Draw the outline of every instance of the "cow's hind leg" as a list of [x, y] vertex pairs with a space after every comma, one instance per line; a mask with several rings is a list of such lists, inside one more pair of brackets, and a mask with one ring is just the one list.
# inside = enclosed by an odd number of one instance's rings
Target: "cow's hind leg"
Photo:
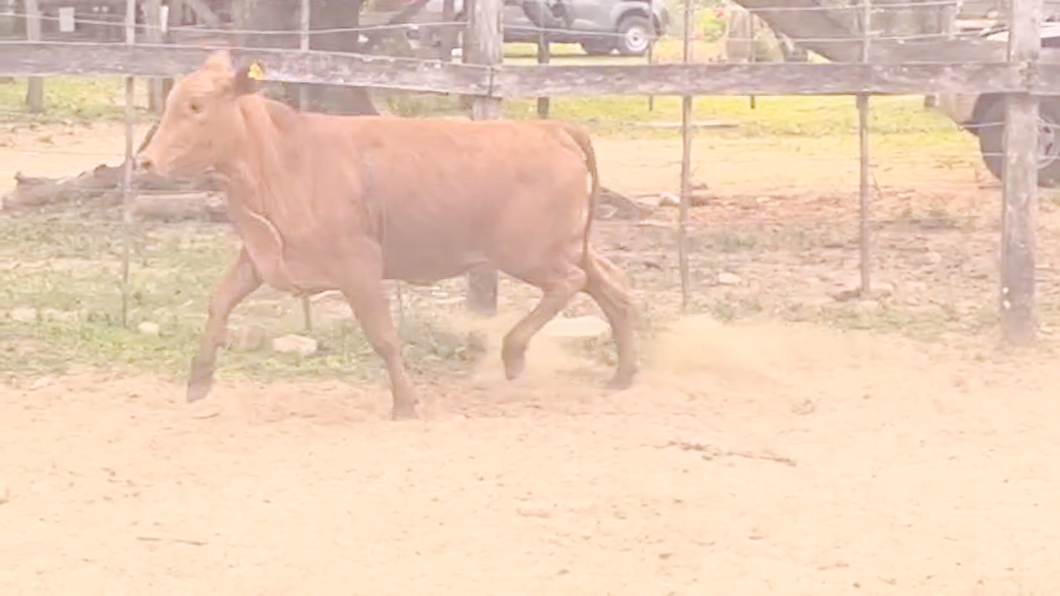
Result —
[[228, 319], [234, 308], [261, 285], [261, 280], [245, 248], [240, 253], [236, 261], [229, 266], [211, 300], [209, 306], [208, 317], [198, 352], [192, 361], [187, 390], [187, 401], [192, 402], [203, 398], [208, 394], [211, 387], [215, 368], [217, 349], [224, 343]]
[[591, 245], [583, 263], [588, 279], [585, 290], [601, 308], [609, 322], [618, 351], [618, 364], [615, 375], [608, 383], [611, 388], [622, 389], [630, 386], [638, 372], [637, 353], [635, 342], [636, 314], [624, 273], [606, 258], [598, 254]]
[[[362, 257], [355, 262], [346, 264], [350, 272], [342, 290], [373, 349], [384, 361], [388, 371], [393, 399], [392, 419], [408, 419], [417, 418], [416, 405], [418, 401], [415, 390], [404, 366], [400, 343], [390, 310], [389, 301], [382, 283], [382, 260]], [[362, 256], [368, 251], [358, 251]]]
[[585, 271], [573, 264], [563, 266], [558, 275], [551, 275], [544, 279], [535, 279], [535, 276], [517, 276], [542, 289], [543, 295], [537, 306], [514, 326], [506, 335], [503, 342], [502, 355], [507, 379], [513, 380], [519, 377], [525, 369], [525, 353], [532, 337], [567, 305], [570, 299], [585, 288], [587, 279]]

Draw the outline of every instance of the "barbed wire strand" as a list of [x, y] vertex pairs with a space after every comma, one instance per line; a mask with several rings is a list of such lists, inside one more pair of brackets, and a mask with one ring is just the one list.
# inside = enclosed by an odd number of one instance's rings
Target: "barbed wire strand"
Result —
[[[138, 22], [136, 26], [137, 31], [182, 32], [213, 34], [268, 36], [272, 35], [291, 36], [306, 33], [310, 35], [330, 35], [338, 33], [370, 32], [435, 27], [462, 27], [467, 25], [467, 20], [443, 21], [430, 20], [402, 23], [347, 27], [336, 27], [310, 30], [306, 32], [299, 28], [263, 29], [240, 29], [232, 27], [216, 28], [182, 25], [164, 26]], [[861, 11], [861, 7], [854, 5], [848, 6], [827, 6], [799, 7], [781, 6], [756, 8], [751, 14], [766, 12], [812, 12]], [[907, 8], [944, 7], [955, 7], [960, 3], [948, 0], [921, 3], [911, 2], [890, 4], [873, 8], [873, 13], [880, 13]], [[79, 18], [75, 16], [74, 24], [92, 25], [124, 28], [124, 22], [120, 20], [106, 20]], [[60, 17], [42, 14], [33, 15], [23, 12], [8, 12], [5, 16], [26, 20], [33, 18], [51, 22], [58, 22], [64, 20]], [[512, 30], [559, 33], [570, 33], [572, 29], [509, 26], [504, 28]], [[589, 34], [605, 36], [623, 36], [618, 32], [589, 32], [579, 31], [579, 34]], [[848, 39], [860, 39], [861, 35], [853, 32]], [[934, 35], [943, 36], [943, 32]]]

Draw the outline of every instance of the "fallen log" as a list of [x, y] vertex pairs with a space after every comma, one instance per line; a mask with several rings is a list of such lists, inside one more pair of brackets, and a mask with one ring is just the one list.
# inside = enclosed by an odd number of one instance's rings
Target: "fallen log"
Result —
[[229, 222], [223, 192], [186, 192], [165, 194], [154, 193], [137, 195], [132, 201], [132, 214], [135, 219], [168, 222], [187, 221], [187, 220], [223, 223]]
[[[12, 209], [68, 203], [80, 206], [112, 207], [121, 203], [122, 166], [100, 165], [93, 169], [72, 177], [58, 178], [30, 177], [18, 172], [15, 176], [17, 185], [13, 193], [4, 198], [3, 209]], [[216, 182], [206, 179], [184, 180], [172, 180], [137, 172], [132, 179], [133, 191], [162, 191], [166, 192], [197, 191], [201, 192], [218, 190]]]
[[[133, 201], [133, 211], [140, 219], [170, 221], [197, 219], [220, 222], [227, 221], [223, 199], [217, 182], [206, 178], [191, 180], [170, 180], [136, 171], [133, 180], [133, 189], [136, 195]], [[65, 203], [83, 207], [112, 208], [121, 204], [122, 166], [99, 165], [94, 169], [73, 177], [59, 178], [31, 177], [18, 172], [15, 176], [17, 184], [15, 191], [3, 199], [3, 209], [31, 208]], [[649, 214], [649, 207], [604, 186], [594, 217], [598, 219], [613, 220], [642, 220]]]
[[70, 202], [79, 203], [85, 199], [96, 199], [102, 197], [107, 204], [113, 200], [110, 194], [120, 187], [121, 173], [120, 168], [110, 168], [101, 165], [92, 171], [83, 173], [75, 177], [55, 179], [25, 176], [19, 171], [15, 176], [17, 185], [15, 191], [4, 200], [5, 209], [40, 206], [49, 204]]
[[600, 203], [598, 204], [594, 215], [595, 219], [614, 220], [643, 220], [649, 213], [649, 209], [644, 205], [630, 198], [605, 187], [601, 187]]

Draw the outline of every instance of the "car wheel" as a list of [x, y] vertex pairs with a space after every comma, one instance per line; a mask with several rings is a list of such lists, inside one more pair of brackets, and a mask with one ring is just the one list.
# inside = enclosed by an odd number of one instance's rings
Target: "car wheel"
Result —
[[[1060, 104], [1055, 101], [1042, 100], [1039, 109], [1038, 146], [1038, 186], [1043, 187], [1053, 187], [1060, 186]], [[983, 123], [977, 129], [981, 152], [985, 165], [996, 178], [1001, 179], [1005, 160], [1004, 149], [1004, 132], [1005, 104], [1002, 99], [992, 100], [979, 119]]]
[[646, 17], [639, 15], [630, 15], [625, 17], [619, 22], [618, 29], [619, 36], [617, 46], [620, 53], [629, 56], [641, 56], [646, 53], [654, 37], [653, 29], [650, 22]]
[[614, 44], [609, 41], [593, 41], [591, 42], [583, 42], [580, 44], [585, 52], [589, 55], [594, 56], [605, 56], [610, 54], [614, 49]]

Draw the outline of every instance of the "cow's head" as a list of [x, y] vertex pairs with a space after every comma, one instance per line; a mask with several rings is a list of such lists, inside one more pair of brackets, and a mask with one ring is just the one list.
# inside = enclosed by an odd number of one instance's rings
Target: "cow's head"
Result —
[[255, 62], [236, 71], [227, 50], [219, 50], [210, 55], [200, 69], [178, 79], [168, 95], [158, 127], [150, 141], [137, 156], [137, 163], [144, 169], [162, 176], [176, 175], [195, 176], [223, 163], [241, 136], [243, 123], [239, 113], [238, 100], [240, 96], [257, 92], [260, 68]]

